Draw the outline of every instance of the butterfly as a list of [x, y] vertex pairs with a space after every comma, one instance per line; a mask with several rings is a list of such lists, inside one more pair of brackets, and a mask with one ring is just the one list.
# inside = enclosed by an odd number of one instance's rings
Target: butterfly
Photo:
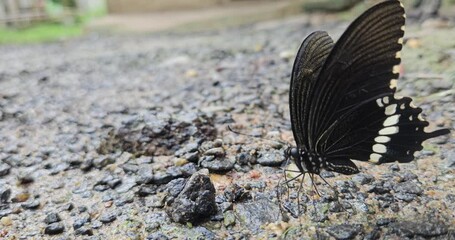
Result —
[[424, 128], [429, 124], [419, 116], [423, 109], [413, 106], [411, 97], [396, 97], [394, 83], [399, 77], [400, 52], [403, 44], [405, 17], [404, 6], [397, 0], [389, 0], [373, 6], [352, 22], [335, 44], [331, 38], [325, 31], [313, 32], [304, 40], [299, 49], [292, 69], [289, 100], [291, 124], [296, 146], [287, 148], [286, 153], [294, 162], [301, 173], [320, 174], [322, 169], [348, 175], [358, 173], [359, 169], [352, 160], [367, 161], [378, 164], [398, 161], [402, 163], [413, 161], [415, 151], [422, 150], [422, 142], [428, 139], [450, 133], [448, 128], [425, 133]]

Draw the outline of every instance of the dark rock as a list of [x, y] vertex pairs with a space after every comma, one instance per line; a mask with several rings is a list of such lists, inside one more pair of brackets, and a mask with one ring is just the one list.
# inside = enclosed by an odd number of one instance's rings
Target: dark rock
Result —
[[56, 213], [49, 213], [44, 220], [45, 223], [48, 224], [49, 224], [61, 221], [61, 220], [60, 216]]
[[201, 166], [210, 170], [210, 171], [217, 172], [224, 172], [232, 170], [234, 167], [235, 162], [230, 160], [231, 159], [223, 158], [219, 159], [217, 158], [213, 158], [213, 156], [206, 156], [201, 159], [200, 164]]
[[93, 220], [91, 227], [94, 229], [98, 229], [102, 227], [103, 223], [101, 221], [95, 220], [94, 222]]
[[0, 177], [4, 176], [8, 174], [9, 174], [11, 168], [10, 165], [9, 165], [5, 163], [0, 163]]
[[113, 212], [106, 212], [102, 214], [101, 215], [99, 219], [100, 222], [105, 223], [109, 223], [115, 221], [117, 217], [115, 213]]
[[280, 210], [279, 206], [275, 203], [266, 198], [261, 198], [251, 202], [246, 202], [237, 204], [235, 208], [235, 212], [240, 225], [246, 226], [254, 233], [258, 233], [262, 225], [280, 220]]
[[70, 211], [74, 209], [74, 204], [70, 203], [66, 203], [68, 204], [64, 204], [61, 209], [65, 211]]
[[1, 209], [0, 207], [0, 218], [6, 216], [10, 215], [12, 212], [12, 210], [8, 208], [4, 209]]
[[120, 185], [115, 188], [117, 189], [115, 189], [117, 193], [125, 193], [127, 192], [137, 185], [136, 180], [132, 177], [126, 177], [125, 179], [124, 177]]
[[119, 178], [115, 176], [111, 175], [108, 175], [103, 178], [95, 183], [94, 190], [99, 191], [104, 191], [111, 188], [113, 189], [114, 188], [122, 182], [123, 181]]
[[401, 180], [405, 182], [414, 180], [418, 179], [418, 176], [415, 174], [409, 171], [406, 171], [404, 172], [400, 175], [401, 179]]
[[376, 228], [372, 229], [369, 233], [367, 233], [363, 239], [364, 240], [376, 240], [380, 239], [381, 235], [381, 233], [380, 229]]
[[83, 214], [79, 216], [74, 220], [73, 224], [73, 228], [75, 229], [78, 229], [85, 225], [86, 223], [90, 222], [91, 219], [89, 214]]
[[455, 194], [447, 194], [446, 197], [447, 200], [451, 203], [455, 203]]
[[394, 191], [398, 193], [407, 193], [411, 194], [420, 195], [423, 193], [423, 189], [415, 183], [411, 182], [400, 182], [402, 183], [397, 183], [394, 187]]
[[96, 158], [93, 160], [93, 164], [96, 168], [101, 169], [110, 164], [111, 164], [115, 163], [115, 159], [112, 158], [108, 156], [108, 157], [103, 156], [101, 157]]
[[20, 173], [18, 177], [18, 180], [20, 184], [28, 184], [33, 182], [34, 180], [34, 176], [33, 178], [32, 174], [23, 172], [24, 173]]
[[168, 240], [169, 238], [167, 236], [160, 232], [155, 232], [153, 233], [148, 236], [147, 235], [147, 240]]
[[33, 199], [35, 200], [31, 200], [26, 202], [20, 205], [24, 208], [29, 209], [37, 209], [40, 205], [40, 201], [37, 199]]
[[166, 186], [166, 188], [170, 195], [174, 197], [177, 197], [180, 192], [182, 191], [185, 186], [186, 180], [182, 178], [178, 178], [180, 179], [175, 179], [169, 182]]
[[414, 200], [416, 196], [415, 194], [406, 193], [402, 193], [401, 192], [394, 194], [395, 198], [406, 202], [410, 202]]
[[212, 148], [207, 150], [207, 151], [204, 152], [204, 155], [219, 157], [223, 157], [225, 154], [225, 152], [223, 148], [221, 147], [215, 147], [217, 148]]
[[249, 154], [251, 153], [244, 152], [242, 152], [236, 155], [236, 160], [238, 164], [243, 165], [253, 164], [256, 160], [254, 155]]
[[80, 166], [80, 168], [81, 170], [86, 172], [90, 170], [94, 165], [94, 160], [91, 158], [86, 158], [85, 161], [82, 162]]
[[384, 182], [376, 182], [369, 186], [368, 187], [367, 192], [371, 193], [375, 193], [379, 195], [385, 194], [390, 192], [392, 190], [386, 186], [384, 186]]
[[111, 194], [111, 192], [106, 193], [108, 194], [103, 195], [102, 200], [104, 202], [108, 202], [114, 200], [115, 196], [114, 198], [113, 194]]
[[401, 237], [412, 237], [419, 236], [427, 238], [430, 237], [435, 237], [448, 234], [448, 227], [442, 222], [431, 218], [429, 219], [425, 219], [421, 221], [416, 222], [410, 221], [396, 222], [389, 225], [389, 231], [396, 234]]
[[370, 174], [362, 173], [361, 173], [354, 175], [352, 178], [352, 180], [358, 184], [362, 185], [370, 183], [373, 181], [374, 181], [374, 176], [373, 176]]
[[398, 164], [394, 163], [395, 164], [391, 164], [389, 167], [390, 170], [395, 172], [400, 171], [400, 168]]
[[151, 183], [154, 179], [153, 169], [151, 165], [149, 164], [143, 164], [139, 166], [139, 169], [136, 175], [136, 182], [139, 184], [146, 184]]
[[264, 166], [279, 166], [285, 161], [285, 157], [284, 156], [280, 151], [276, 150], [271, 150], [269, 151], [261, 151], [257, 160], [258, 163]]
[[91, 228], [84, 226], [79, 228], [74, 231], [75, 235], [83, 235], [92, 236], [93, 234], [93, 230]]
[[157, 184], [165, 184], [169, 182], [174, 178], [171, 174], [167, 172], [163, 172], [159, 171], [160, 172], [155, 172], [153, 176], [153, 180], [152, 183]]
[[177, 152], [176, 150], [175, 156], [178, 157], [184, 156], [185, 154], [190, 153], [197, 153], [199, 145], [197, 142], [191, 142], [187, 144], [182, 148], [180, 148]]
[[70, 168], [70, 164], [65, 162], [63, 162], [56, 164], [50, 171], [50, 175], [56, 175], [61, 172], [68, 170]]
[[134, 200], [134, 193], [130, 192], [126, 192], [128, 193], [122, 193], [124, 194], [120, 195], [120, 198], [115, 200], [114, 202], [117, 207], [122, 206], [123, 206], [128, 203], [132, 203]]
[[195, 164], [193, 163], [188, 163], [184, 165], [178, 168], [178, 169], [181, 173], [183, 177], [189, 177], [198, 171]]
[[247, 191], [242, 187], [237, 184], [231, 184], [225, 189], [224, 194], [226, 201], [231, 202], [237, 202], [244, 201], [252, 198], [249, 192]]
[[396, 219], [392, 218], [381, 218], [377, 220], [376, 223], [377, 226], [386, 226], [396, 221]]
[[452, 150], [448, 150], [444, 155], [445, 155], [445, 159], [446, 163], [445, 166], [448, 168], [455, 168], [455, 149], [450, 149]]
[[184, 188], [174, 200], [167, 205], [166, 211], [173, 221], [181, 223], [192, 222], [192, 223], [197, 222], [209, 217], [217, 212], [217, 207], [215, 201], [215, 189], [209, 178], [207, 170], [201, 170], [193, 175], [187, 182]]
[[359, 234], [364, 231], [363, 230], [363, 226], [359, 224], [339, 224], [341, 225], [337, 225], [328, 227], [326, 231], [337, 240], [352, 239], [353, 239]]
[[137, 192], [136, 192], [138, 196], [143, 197], [154, 194], [156, 194], [157, 186], [155, 185], [143, 185], [145, 186], [141, 186]]
[[335, 174], [333, 172], [329, 171], [322, 171], [320, 175], [322, 178], [331, 178], [335, 177]]
[[79, 206], [78, 209], [79, 213], [82, 213], [87, 211], [89, 209], [85, 206]]
[[64, 229], [64, 225], [62, 223], [56, 222], [57, 223], [48, 224], [50, 225], [46, 226], [44, 233], [49, 235], [53, 235], [63, 233]]
[[184, 160], [185, 159], [190, 162], [197, 163], [197, 162], [199, 159], [199, 153], [197, 152], [188, 152], [181, 156]]
[[330, 205], [329, 211], [332, 212], [339, 213], [337, 212], [342, 212], [343, 210], [343, 209], [342, 205], [338, 202], [334, 201], [336, 202], [331, 202]]
[[0, 203], [6, 203], [8, 202], [11, 195], [11, 189], [7, 188], [0, 187]]
[[122, 169], [123, 169], [125, 173], [130, 174], [135, 173], [140, 169], [138, 165], [136, 164], [127, 163], [123, 165], [122, 164]]

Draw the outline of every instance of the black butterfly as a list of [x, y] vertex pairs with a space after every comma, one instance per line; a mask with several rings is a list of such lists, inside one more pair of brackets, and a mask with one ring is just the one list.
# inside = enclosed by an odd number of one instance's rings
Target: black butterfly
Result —
[[424, 140], [450, 133], [447, 128], [428, 133], [423, 130], [429, 123], [420, 117], [421, 108], [414, 107], [409, 97], [398, 98], [395, 94], [395, 88], [391, 86], [391, 82], [399, 78], [397, 67], [400, 63], [400, 53], [403, 41], [405, 18], [404, 8], [398, 0], [388, 0], [372, 7], [354, 21], [335, 44], [326, 32], [320, 31], [310, 34], [302, 43], [293, 66], [290, 89], [290, 112], [293, 134], [298, 147], [287, 149], [287, 155], [292, 157], [301, 173], [319, 174], [321, 169], [346, 174], [354, 174], [359, 172], [358, 168], [351, 160], [367, 161], [378, 164], [390, 162], [411, 162], [414, 158], [413, 153], [422, 149], [421, 145]]

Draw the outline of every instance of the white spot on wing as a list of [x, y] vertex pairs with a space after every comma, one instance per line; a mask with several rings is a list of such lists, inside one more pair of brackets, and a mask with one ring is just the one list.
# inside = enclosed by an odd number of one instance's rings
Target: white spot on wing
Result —
[[372, 153], [371, 155], [370, 153], [370, 159], [369, 161], [373, 163], [379, 163], [381, 157], [382, 157], [381, 155], [376, 153]]
[[386, 153], [387, 151], [387, 149], [385, 145], [381, 144], [376, 144], [374, 145], [373, 146], [373, 151], [377, 153]]
[[399, 115], [394, 115], [389, 117], [384, 121], [383, 126], [387, 127], [390, 126], [397, 124], [399, 121], [400, 115], [398, 114]]
[[385, 114], [389, 116], [394, 114], [396, 112], [397, 104], [393, 104], [388, 106], [385, 108]]
[[418, 119], [422, 121], [426, 121], [425, 120], [421, 115], [422, 114], [418, 114]]
[[395, 134], [399, 132], [399, 128], [397, 126], [393, 126], [391, 127], [387, 127], [380, 130], [379, 133], [381, 135], [391, 135]]
[[395, 79], [391, 79], [389, 86], [392, 90], [393, 89], [396, 88], [397, 84], [397, 80]]
[[383, 98], [383, 103], [385, 104], [389, 104], [389, 97], [387, 96]]
[[398, 74], [400, 71], [400, 66], [399, 65], [395, 65], [394, 67], [393, 65], [393, 72], [394, 74]]
[[401, 58], [401, 52], [400, 51], [396, 52], [395, 58], [396, 57], [397, 59]]
[[403, 38], [399, 38], [398, 41], [399, 44], [403, 44]]
[[382, 99], [377, 99], [376, 102], [379, 107], [384, 107], [384, 105], [381, 100]]
[[391, 140], [390, 137], [384, 136], [379, 136], [374, 139], [376, 143], [386, 143], [390, 141]]

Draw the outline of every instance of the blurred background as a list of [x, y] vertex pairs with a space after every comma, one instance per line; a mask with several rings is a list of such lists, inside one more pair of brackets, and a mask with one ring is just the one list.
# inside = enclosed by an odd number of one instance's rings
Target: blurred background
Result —
[[[356, 15], [380, 0], [327, 0], [323, 1], [311, 0], [173, 0], [0, 0], [0, 44], [40, 42], [56, 40], [80, 36], [92, 31], [109, 32], [150, 32], [170, 30], [201, 30], [234, 26], [290, 16], [303, 13], [321, 13], [326, 14], [341, 13], [335, 15], [343, 17], [350, 8]], [[409, 12], [412, 17], [419, 18], [421, 22], [435, 15], [453, 16], [455, 0], [404, 0], [403, 3], [414, 10]]]

